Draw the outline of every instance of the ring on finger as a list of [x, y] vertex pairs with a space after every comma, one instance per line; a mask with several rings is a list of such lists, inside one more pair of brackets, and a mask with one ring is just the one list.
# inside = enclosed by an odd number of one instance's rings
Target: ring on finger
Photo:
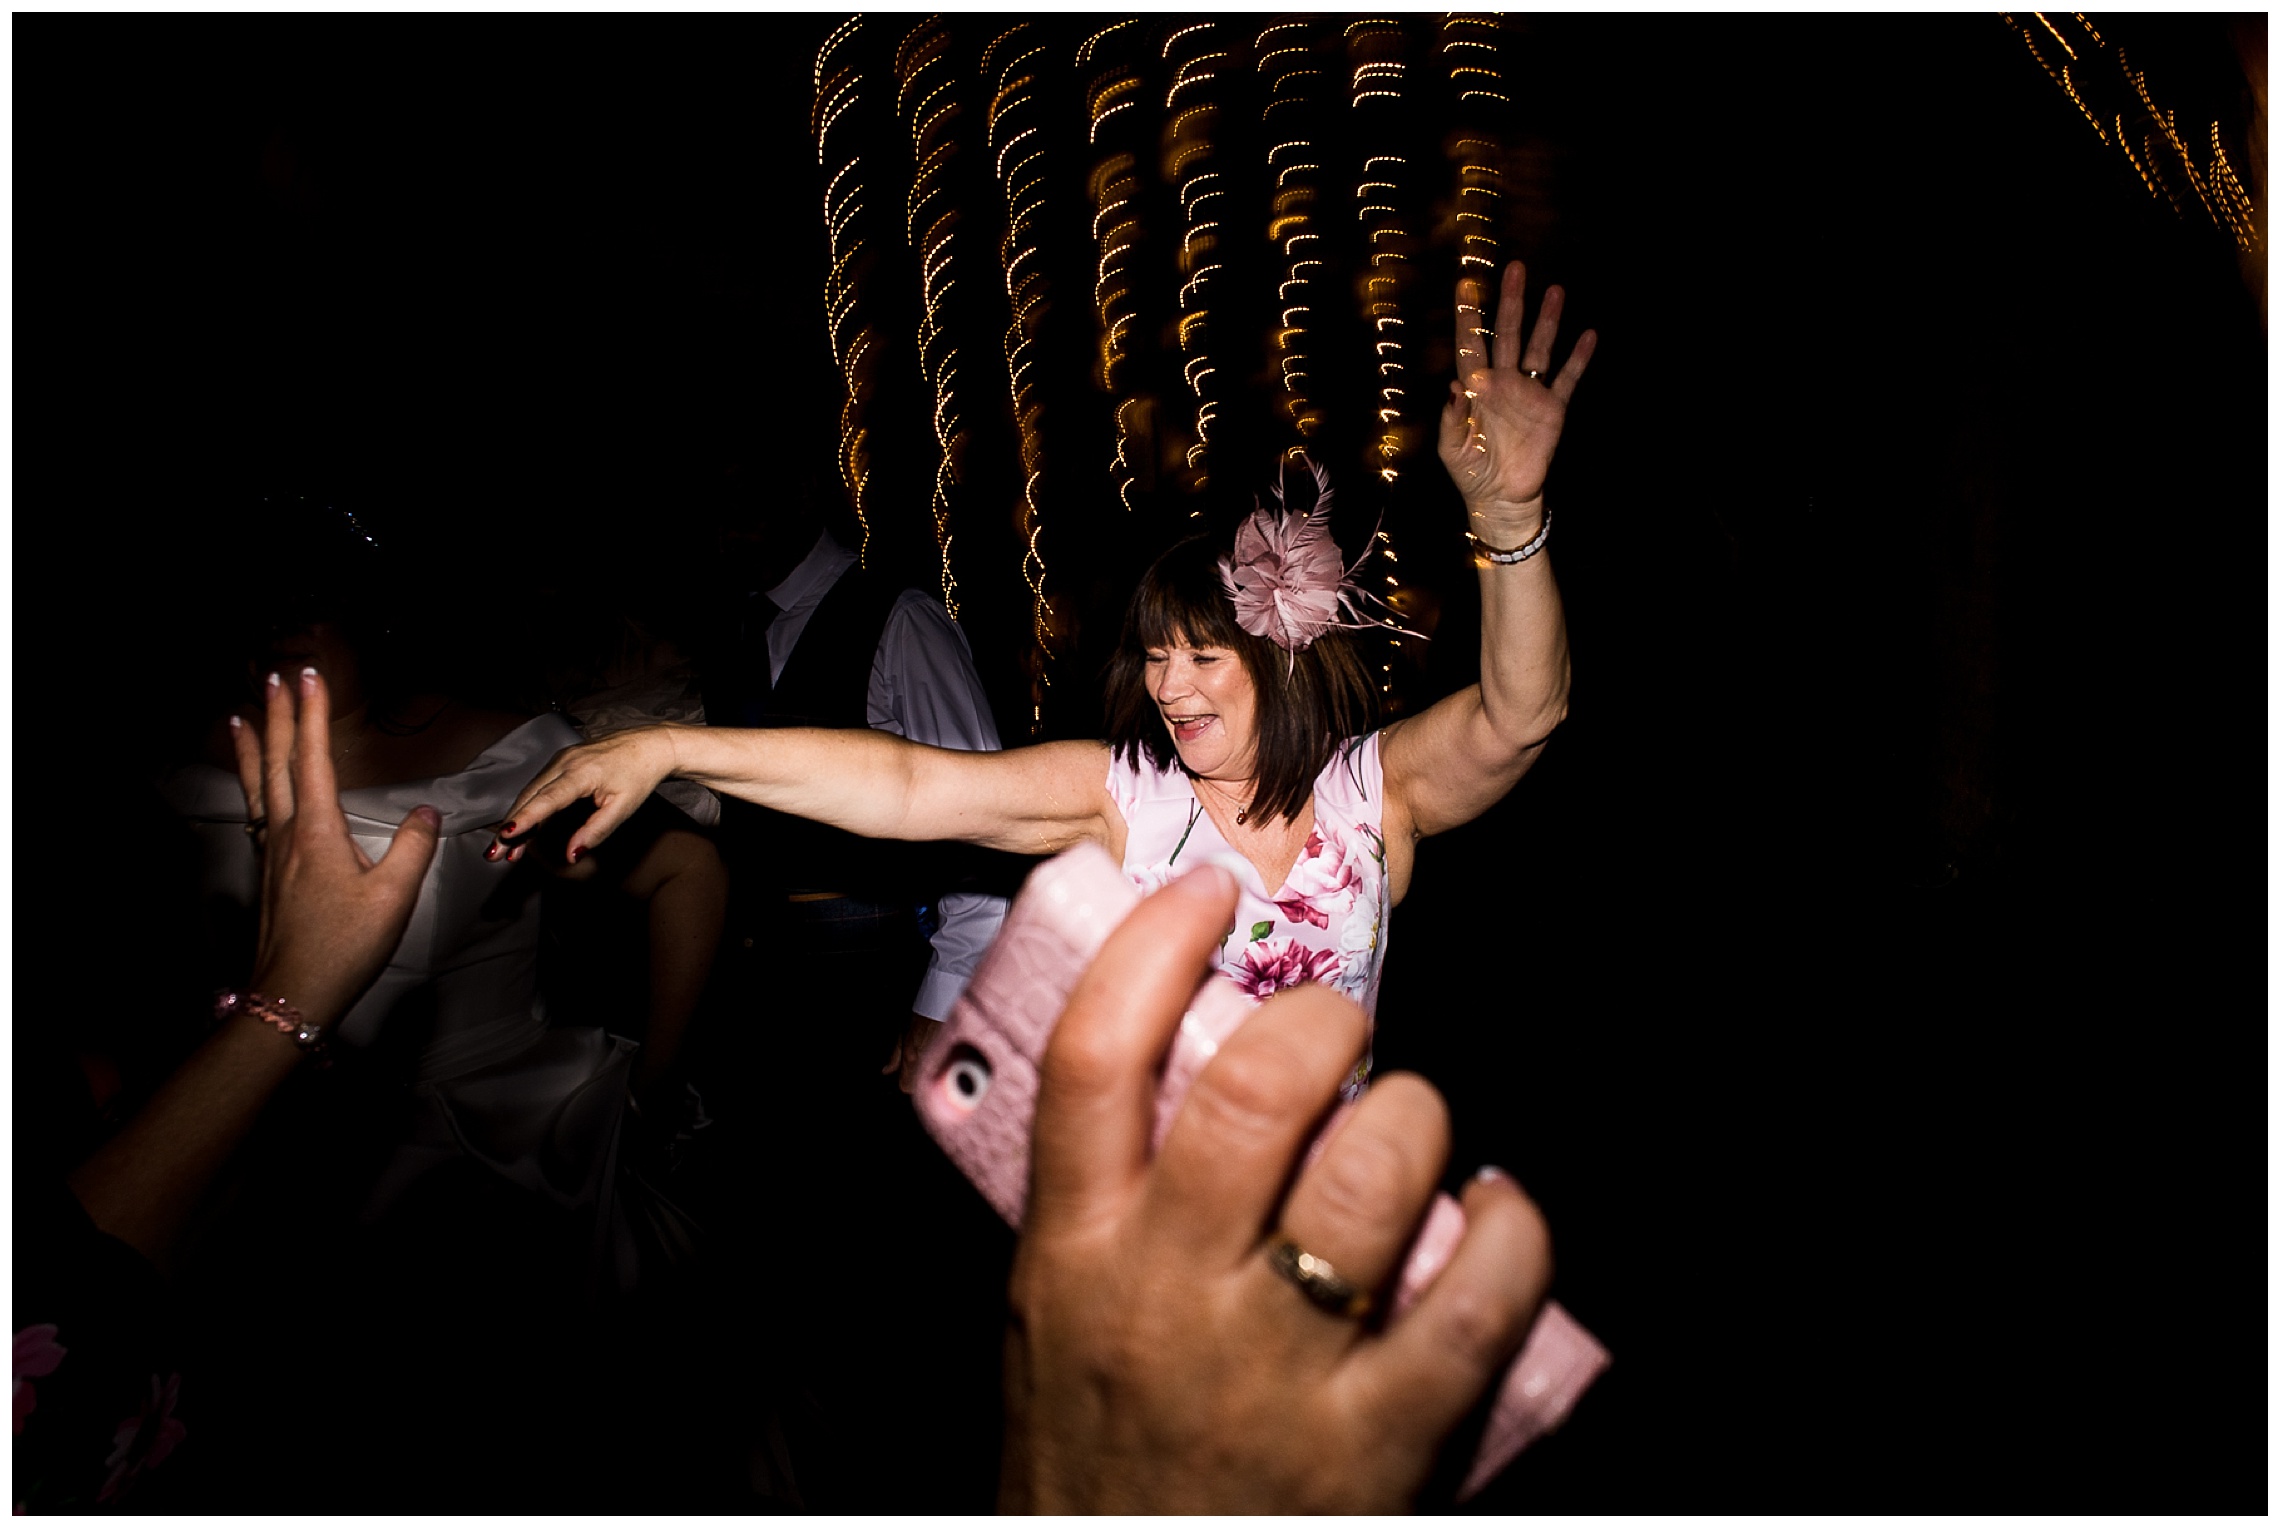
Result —
[[1286, 1236], [1278, 1236], [1269, 1249], [1269, 1265], [1318, 1307], [1335, 1316], [1358, 1319], [1367, 1316], [1374, 1302], [1371, 1295], [1340, 1276], [1328, 1260], [1307, 1252]]
[[249, 819], [244, 825], [244, 830], [249, 837], [257, 838], [268, 829], [268, 819], [265, 815]]
[[1545, 373], [1538, 370], [1522, 368], [1521, 375], [1531, 380], [1541, 383], [1545, 380]]

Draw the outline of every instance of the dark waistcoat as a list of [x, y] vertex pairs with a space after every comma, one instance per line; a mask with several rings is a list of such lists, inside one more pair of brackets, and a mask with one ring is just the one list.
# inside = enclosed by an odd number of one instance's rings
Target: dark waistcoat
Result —
[[[705, 683], [708, 721], [722, 726], [866, 728], [869, 679], [882, 633], [902, 588], [852, 567], [836, 583], [810, 617], [774, 686], [767, 685], [767, 652], [764, 631], [729, 646]], [[868, 839], [791, 815], [723, 798], [722, 847], [740, 883], [763, 896], [802, 892], [836, 892], [876, 902], [920, 901], [936, 875], [930, 852], [918, 845]]]

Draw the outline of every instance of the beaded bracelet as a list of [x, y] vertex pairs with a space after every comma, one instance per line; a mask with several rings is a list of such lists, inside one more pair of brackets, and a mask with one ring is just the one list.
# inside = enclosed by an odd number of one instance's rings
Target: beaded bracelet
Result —
[[1513, 565], [1526, 561], [1541, 551], [1547, 541], [1552, 519], [1551, 512], [1546, 506], [1539, 530], [1532, 539], [1521, 546], [1509, 549], [1498, 548], [1490, 545], [1468, 530], [1465, 534], [1476, 555], [1476, 560], [1499, 565]]
[[294, 1006], [280, 999], [266, 997], [256, 992], [240, 990], [226, 990], [217, 994], [213, 1015], [217, 1024], [241, 1013], [273, 1027], [292, 1038], [302, 1050], [313, 1055], [321, 1052], [325, 1046], [325, 1030], [310, 1021]]

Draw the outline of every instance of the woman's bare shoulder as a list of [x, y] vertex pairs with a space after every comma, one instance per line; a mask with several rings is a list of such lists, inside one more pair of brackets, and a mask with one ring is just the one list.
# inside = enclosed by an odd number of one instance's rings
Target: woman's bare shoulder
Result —
[[988, 821], [977, 841], [1032, 854], [1057, 852], [1082, 838], [1102, 842], [1113, 836], [1112, 825], [1119, 820], [1108, 791], [1109, 751], [1107, 744], [1080, 739], [1019, 746], [987, 757], [986, 774], [973, 775], [970, 802], [977, 809], [968, 818]]
[[536, 719], [532, 712], [464, 706], [456, 703], [445, 706], [437, 715], [429, 745], [430, 756], [442, 767], [436, 771], [440, 774], [461, 771], [515, 731]]
[[1029, 745], [1014, 751], [1035, 755], [1056, 770], [1098, 769], [1104, 781], [1110, 760], [1110, 744], [1094, 740], [1063, 740]]
[[1084, 813], [1092, 814], [1108, 801], [1108, 778], [1111, 760], [1109, 744], [1088, 740], [1066, 740], [1031, 745], [1008, 751], [1007, 757], [1020, 759], [1031, 783], [1050, 792], [1055, 805], [1064, 809], [1056, 815], [1069, 815], [1068, 808], [1081, 801]]

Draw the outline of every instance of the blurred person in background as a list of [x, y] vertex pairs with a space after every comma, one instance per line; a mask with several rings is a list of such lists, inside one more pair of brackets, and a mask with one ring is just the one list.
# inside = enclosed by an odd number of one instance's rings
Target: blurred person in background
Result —
[[[377, 979], [332, 1031], [333, 1066], [304, 1090], [300, 1130], [316, 1149], [251, 1153], [227, 1210], [243, 1233], [202, 1270], [206, 1337], [256, 1320], [267, 1267], [324, 1265], [335, 1297], [364, 1316], [303, 1344], [255, 1345], [234, 1372], [236, 1445], [258, 1455], [267, 1394], [323, 1393], [359, 1420], [293, 1461], [311, 1480], [368, 1448], [417, 1448], [437, 1481], [476, 1467], [471, 1417], [505, 1411], [544, 1439], [569, 1395], [547, 1350], [589, 1327], [606, 1301], [675, 1277], [694, 1259], [696, 1229], [635, 1165], [626, 1125], [643, 1053], [668, 1060], [710, 977], [727, 891], [718, 855], [702, 831], [661, 800], [620, 853], [512, 865], [487, 832], [534, 763], [581, 739], [566, 719], [483, 703], [483, 660], [422, 596], [427, 569], [398, 536], [327, 500], [279, 498], [251, 508], [223, 562], [240, 597], [218, 605], [245, 682], [258, 696], [270, 675], [317, 671], [332, 708], [327, 743], [350, 835], [373, 856], [412, 804], [439, 811], [439, 845], [404, 933]], [[644, 916], [623, 926], [648, 974], [645, 1008], [595, 1025], [552, 1022], [542, 981], [545, 891], [557, 878], [610, 888]], [[229, 720], [214, 718], [203, 757], [169, 771], [159, 788], [197, 840], [202, 895], [221, 906], [254, 906], [263, 823], [250, 817], [228, 752]], [[430, 1405], [407, 1409], [357, 1376], [417, 1340], [457, 1345], [460, 1382]], [[235, 714], [258, 731], [266, 719], [260, 702]]]

